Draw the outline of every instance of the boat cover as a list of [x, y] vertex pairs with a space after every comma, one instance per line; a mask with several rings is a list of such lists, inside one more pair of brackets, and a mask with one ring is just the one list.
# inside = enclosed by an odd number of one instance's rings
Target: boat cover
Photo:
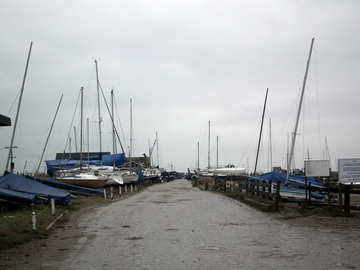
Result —
[[[270, 172], [254, 176], [248, 179], [251, 181], [264, 181], [262, 180], [269, 181], [276, 183], [279, 179], [282, 185], [286, 184], [285, 183], [286, 177], [286, 173], [271, 171], [273, 172]], [[301, 187], [305, 187], [305, 178], [304, 176], [292, 175], [290, 173], [289, 178], [288, 185], [292, 186]], [[307, 183], [311, 183], [311, 187], [315, 187], [326, 188], [323, 184], [319, 182], [317, 177], [307, 177]]]
[[15, 191], [9, 189], [1, 188], [0, 189], [0, 198], [4, 200], [9, 201], [27, 204], [32, 204], [36, 202], [36, 195], [32, 194]]
[[[83, 166], [92, 165], [98, 166], [102, 165], [107, 166], [113, 166], [114, 164], [114, 159], [115, 161], [115, 167], [119, 167], [123, 165], [125, 160], [125, 154], [123, 153], [119, 153], [117, 154], [110, 154], [98, 156], [96, 157], [92, 157], [88, 159], [84, 159], [82, 160]], [[47, 166], [47, 173], [51, 176], [53, 176], [56, 171], [60, 169], [69, 169], [76, 168], [80, 167], [80, 160], [62, 159], [58, 160], [47, 160], [45, 161]]]
[[6, 189], [14, 191], [21, 192], [25, 194], [32, 194], [38, 197], [38, 196], [45, 197], [49, 200], [54, 199], [56, 203], [68, 204], [71, 200], [71, 196], [68, 192], [55, 188], [49, 186], [41, 183], [36, 182], [18, 175], [10, 173], [6, 173], [6, 174], [0, 177], [0, 188]]

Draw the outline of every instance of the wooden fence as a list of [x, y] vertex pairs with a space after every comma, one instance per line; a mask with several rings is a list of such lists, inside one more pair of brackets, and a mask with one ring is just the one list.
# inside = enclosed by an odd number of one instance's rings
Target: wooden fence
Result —
[[[338, 206], [340, 208], [347, 214], [352, 210], [360, 211], [360, 185], [348, 185], [338, 184], [335, 186], [329, 186], [325, 189], [311, 186], [311, 182], [305, 190], [306, 194], [306, 203], [310, 205], [310, 204]], [[243, 191], [255, 197], [274, 202], [274, 209], [278, 210], [279, 201], [281, 200], [280, 191], [280, 181], [275, 183], [264, 181], [250, 181], [244, 177], [231, 177], [217, 180], [216, 178], [214, 188], [219, 188], [225, 192], [238, 191]], [[321, 202], [315, 202], [311, 201], [311, 192], [322, 192], [328, 194], [327, 198]], [[337, 195], [337, 202], [334, 201], [329, 194], [333, 195]], [[295, 201], [299, 203], [299, 200]]]

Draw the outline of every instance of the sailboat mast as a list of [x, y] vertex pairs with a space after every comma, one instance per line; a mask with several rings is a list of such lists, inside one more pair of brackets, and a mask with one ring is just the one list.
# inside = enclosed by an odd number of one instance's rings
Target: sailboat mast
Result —
[[216, 167], [219, 168], [218, 163], [218, 135], [217, 137], [217, 158]]
[[132, 147], [133, 141], [132, 136], [133, 136], [132, 132], [133, 134], [132, 119], [132, 99], [130, 99], [130, 147], [129, 151], [130, 161], [131, 167], [132, 165]]
[[273, 169], [272, 153], [272, 143], [271, 128], [271, 118], [269, 118], [269, 142], [270, 142], [269, 146], [269, 150], [270, 164], [270, 171], [274, 170]]
[[102, 166], [102, 142], [101, 135], [102, 137], [101, 125], [102, 119], [100, 113], [100, 91], [99, 89], [100, 85], [98, 75], [98, 69], [97, 60], [95, 59], [96, 72], [97, 88], [98, 107], [98, 115], [99, 133], [99, 139], [100, 157], [100, 163]]
[[158, 169], [160, 167], [159, 164], [159, 153], [158, 138], [158, 134], [156, 130], [156, 139], [157, 153], [157, 163]]
[[266, 93], [264, 105], [263, 110], [261, 125], [259, 138], [257, 152], [256, 158], [254, 172], [254, 176], [256, 173], [257, 165], [259, 152], [260, 150], [260, 145], [262, 133], [263, 123], [265, 111], [267, 99], [268, 92], [268, 88], [267, 87]]
[[16, 117], [15, 120], [14, 127], [10, 144], [9, 149], [8, 157], [7, 160], [6, 171], [8, 171], [9, 161], [11, 160], [10, 172], [11, 171], [12, 173], [14, 168], [13, 157], [13, 153], [12, 153], [14, 138], [19, 114], [24, 88], [27, 72], [30, 58], [33, 41], [32, 43], [31, 41], [30, 46], [27, 61], [23, 79], [19, 100]]
[[83, 156], [82, 154], [83, 150], [83, 140], [82, 136], [83, 132], [83, 88], [82, 86], [80, 90], [81, 94], [81, 103], [80, 124], [80, 169], [82, 168], [82, 164]]
[[114, 104], [113, 100], [114, 102], [113, 88], [111, 91], [111, 107], [112, 123], [112, 132], [113, 148], [113, 156], [114, 154], [113, 163], [113, 168], [115, 168], [115, 153], [116, 151], [115, 146], [116, 148], [115, 132], [114, 115]]
[[286, 179], [285, 184], [287, 184], [289, 179], [290, 169], [291, 164], [293, 157], [296, 138], [298, 125], [302, 103], [304, 95], [307, 77], [312, 52], [314, 40], [316, 38], [313, 38], [311, 42], [311, 44], [308, 58], [305, 73], [300, 100], [295, 126], [294, 131], [292, 134], [292, 140], [289, 157], [288, 158], [288, 165]]
[[89, 118], [87, 118], [87, 166], [89, 166], [90, 160], [90, 156], [89, 143], [90, 145], [89, 138]]
[[34, 180], [35, 182], [36, 177], [39, 172], [39, 171], [44, 154], [50, 137], [53, 127], [55, 120], [57, 116], [58, 112], [63, 96], [63, 94], [62, 93], [56, 112], [54, 118], [52, 122], [50, 130], [47, 138], [46, 141], [41, 157], [39, 163], [38, 167], [36, 171]]
[[209, 129], [208, 136], [208, 169], [210, 169], [210, 120], [208, 123], [208, 131]]
[[197, 169], [201, 170], [200, 169], [199, 158], [199, 142], [197, 142]]

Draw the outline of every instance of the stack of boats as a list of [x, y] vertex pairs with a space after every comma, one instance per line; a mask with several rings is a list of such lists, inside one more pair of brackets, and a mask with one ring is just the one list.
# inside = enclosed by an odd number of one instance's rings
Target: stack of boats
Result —
[[119, 169], [109, 166], [90, 166], [85, 168], [77, 168], [65, 170], [59, 170], [55, 173], [54, 177], [59, 181], [69, 184], [81, 186], [85, 187], [98, 188], [103, 188], [107, 186], [124, 185], [133, 183], [137, 182], [139, 176], [134, 170], [128, 169]]

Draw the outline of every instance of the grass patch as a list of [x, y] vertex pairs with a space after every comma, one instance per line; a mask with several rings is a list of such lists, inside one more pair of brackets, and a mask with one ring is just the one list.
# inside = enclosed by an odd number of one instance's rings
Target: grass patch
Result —
[[[103, 197], [94, 195], [95, 196], [80, 196], [76, 199], [73, 199], [70, 205], [56, 205], [55, 215], [52, 215], [51, 206], [47, 203], [41, 204], [35, 204], [34, 206], [12, 205], [7, 212], [0, 212], [0, 250], [5, 250], [14, 247], [36, 239], [41, 239], [48, 238], [51, 230], [45, 230], [58, 216], [62, 215], [62, 217], [57, 220], [55, 226], [60, 226], [70, 219], [71, 214], [81, 209], [94, 207], [109, 203], [109, 201], [105, 201]], [[36, 215], [36, 230], [33, 230], [32, 223], [32, 214], [34, 211]]]

